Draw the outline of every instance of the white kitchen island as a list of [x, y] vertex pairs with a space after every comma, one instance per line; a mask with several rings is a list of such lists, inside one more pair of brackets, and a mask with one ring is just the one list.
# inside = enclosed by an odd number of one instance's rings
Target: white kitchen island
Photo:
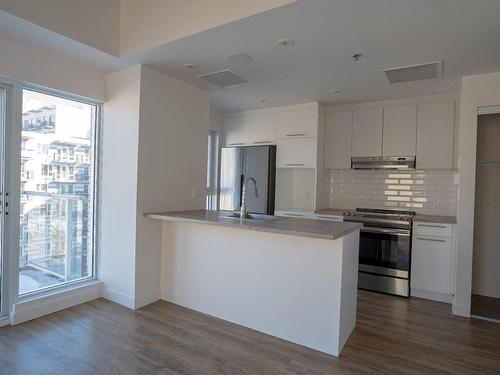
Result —
[[162, 279], [162, 298], [167, 301], [333, 355], [338, 356], [356, 323], [356, 309], [358, 266], [359, 224], [290, 218], [279, 218], [269, 221], [241, 220], [222, 217], [220, 212], [199, 210], [146, 214], [150, 218], [163, 220]]

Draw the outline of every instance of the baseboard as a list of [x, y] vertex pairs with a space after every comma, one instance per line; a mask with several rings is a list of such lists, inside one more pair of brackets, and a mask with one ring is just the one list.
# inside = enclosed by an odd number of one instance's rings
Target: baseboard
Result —
[[149, 292], [145, 293], [144, 293], [135, 297], [135, 308], [137, 309], [144, 306], [148, 305], [161, 299], [161, 293], [160, 289]]
[[470, 305], [468, 305], [453, 303], [452, 308], [452, 313], [455, 315], [469, 318], [470, 316]]
[[103, 288], [102, 293], [102, 297], [111, 301], [117, 303], [130, 309], [135, 309], [135, 300], [134, 296], [130, 295], [111, 289], [104, 287]]
[[6, 326], [10, 324], [10, 320], [7, 318], [3, 318], [1, 319], [0, 320], [0, 327]]
[[446, 303], [451, 304], [453, 301], [454, 296], [452, 295], [423, 290], [417, 289], [412, 288], [410, 291], [411, 296], [421, 298], [437, 301]]
[[490, 318], [476, 315], [472, 315], [469, 317], [476, 319], [482, 320], [495, 323], [498, 324], [500, 324], [500, 320]]
[[16, 325], [36, 318], [81, 304], [102, 297], [102, 283], [97, 281], [86, 284], [75, 286], [71, 288], [45, 295], [21, 301], [14, 304], [10, 319], [12, 325]]
[[473, 285], [472, 290], [474, 295], [475, 294], [490, 297], [496, 298], [500, 298], [500, 288], [484, 286], [482, 285]]

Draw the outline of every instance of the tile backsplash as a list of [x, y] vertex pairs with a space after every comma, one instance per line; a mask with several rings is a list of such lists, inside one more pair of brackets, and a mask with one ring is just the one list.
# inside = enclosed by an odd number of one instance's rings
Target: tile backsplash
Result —
[[370, 208], [406, 209], [415, 211], [422, 214], [445, 215], [456, 216], [458, 193], [458, 177], [456, 171], [426, 171], [414, 170], [410, 171], [358, 170], [332, 170], [330, 174], [329, 204], [331, 208], [355, 208], [359, 207]]

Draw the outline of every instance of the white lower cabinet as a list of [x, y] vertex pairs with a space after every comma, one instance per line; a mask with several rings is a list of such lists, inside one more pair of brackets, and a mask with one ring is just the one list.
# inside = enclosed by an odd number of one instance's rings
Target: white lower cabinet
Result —
[[454, 292], [454, 245], [452, 224], [424, 223], [414, 223], [414, 231], [412, 241], [411, 274], [410, 287], [411, 285], [411, 294], [414, 296], [451, 303]]

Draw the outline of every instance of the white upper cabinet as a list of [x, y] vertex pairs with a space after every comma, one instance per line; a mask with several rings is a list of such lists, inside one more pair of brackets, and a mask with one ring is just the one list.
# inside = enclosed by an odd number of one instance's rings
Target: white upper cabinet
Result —
[[416, 149], [417, 105], [399, 105], [397, 106], [392, 106], [384, 107], [383, 116], [383, 156], [416, 156]]
[[298, 138], [294, 139], [277, 139], [277, 147], [276, 166], [284, 168], [316, 168], [317, 152], [317, 138]]
[[250, 143], [255, 145], [264, 144], [276, 144], [276, 113], [265, 113], [263, 114], [254, 114], [250, 115]]
[[355, 157], [382, 156], [382, 150], [383, 118], [383, 108], [367, 108], [365, 109], [355, 109], [353, 113], [352, 149], [352, 156]]
[[453, 163], [454, 124], [455, 120], [455, 101], [440, 102], [424, 103], [418, 105], [417, 133], [417, 144], [416, 161], [418, 169], [453, 169]]
[[353, 110], [347, 110], [345, 111], [338, 111], [326, 113], [325, 132], [324, 155], [324, 165], [326, 169], [350, 169], [351, 165], [351, 142], [352, 134]]
[[249, 144], [249, 116], [229, 116], [224, 118], [223, 128], [224, 138], [224, 142], [225, 146], [241, 146]]
[[305, 109], [277, 112], [277, 139], [308, 137], [317, 137], [318, 125], [318, 109]]

